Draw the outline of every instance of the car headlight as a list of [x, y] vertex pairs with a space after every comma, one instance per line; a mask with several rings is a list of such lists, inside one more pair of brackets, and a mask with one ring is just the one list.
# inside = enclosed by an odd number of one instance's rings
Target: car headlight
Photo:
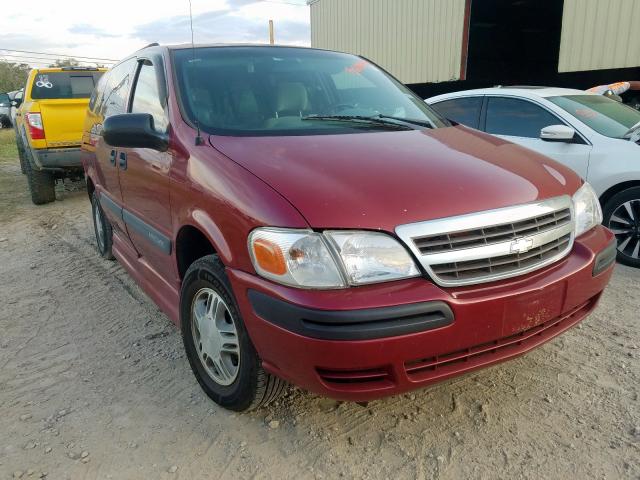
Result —
[[411, 257], [403, 246], [391, 236], [380, 232], [356, 231], [329, 231], [324, 234], [331, 242], [341, 261], [343, 269], [348, 281], [352, 285], [356, 285], [401, 279], [421, 275], [419, 271]]
[[573, 200], [575, 220], [575, 237], [579, 236], [602, 222], [602, 210], [597, 195], [589, 183], [585, 182], [582, 186], [573, 196]]
[[342, 288], [348, 285], [360, 285], [418, 276], [420, 272], [405, 248], [389, 235], [377, 232], [359, 231], [327, 231], [322, 234], [307, 230], [267, 228], [258, 228], [249, 235], [249, 250], [254, 267], [259, 275], [282, 284], [306, 288]]

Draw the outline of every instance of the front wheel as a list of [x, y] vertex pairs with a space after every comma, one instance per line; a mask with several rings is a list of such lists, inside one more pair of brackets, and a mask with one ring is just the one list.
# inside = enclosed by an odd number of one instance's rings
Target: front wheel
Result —
[[21, 170], [21, 173], [26, 175], [27, 172], [25, 163], [26, 161], [24, 150], [24, 148], [21, 141], [19, 139], [17, 131], [16, 133], [16, 144], [18, 152]]
[[603, 211], [603, 223], [615, 234], [617, 242], [617, 260], [621, 263], [633, 267], [640, 268], [640, 187], [632, 187], [616, 194], [605, 204]]
[[221, 406], [231, 410], [240, 411], [250, 410], [267, 404], [280, 396], [286, 387], [286, 382], [265, 372], [261, 366], [261, 362], [249, 337], [235, 302], [223, 265], [216, 255], [209, 255], [194, 262], [185, 275], [181, 294], [180, 309], [181, 326], [185, 350], [192, 370], [201, 387], [210, 398]]

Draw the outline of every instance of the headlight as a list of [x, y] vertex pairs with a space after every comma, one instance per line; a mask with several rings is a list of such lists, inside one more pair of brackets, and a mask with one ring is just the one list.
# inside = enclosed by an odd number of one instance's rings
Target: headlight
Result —
[[283, 284], [307, 288], [340, 288], [350, 285], [359, 285], [419, 276], [420, 272], [406, 250], [391, 236], [383, 233], [362, 231], [332, 231], [322, 234], [305, 230], [266, 228], [260, 228], [253, 231], [249, 237], [249, 248], [253, 264], [258, 274], [264, 277]]
[[321, 234], [305, 230], [294, 230], [261, 228], [253, 231], [249, 237], [249, 248], [253, 264], [258, 274], [266, 278], [288, 285], [312, 288], [336, 288], [345, 286], [345, 282]]
[[575, 236], [577, 237], [602, 222], [602, 212], [597, 194], [586, 181], [579, 190], [573, 195], [573, 199], [575, 220]]
[[349, 283], [355, 285], [387, 281], [410, 277], [419, 276], [420, 272], [411, 257], [404, 248], [391, 236], [383, 233], [362, 231], [330, 231], [324, 233], [331, 241], [332, 245], [341, 259], [343, 268]]

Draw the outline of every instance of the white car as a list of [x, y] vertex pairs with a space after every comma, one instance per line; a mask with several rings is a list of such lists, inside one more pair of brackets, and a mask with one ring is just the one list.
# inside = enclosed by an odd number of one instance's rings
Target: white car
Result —
[[627, 265], [640, 267], [640, 112], [623, 104], [600, 95], [579, 90], [541, 87], [495, 87], [450, 93], [429, 98], [425, 101], [448, 119], [488, 133], [539, 152], [573, 169], [593, 186], [600, 199], [603, 210], [603, 223], [615, 233], [618, 241], [618, 260]]

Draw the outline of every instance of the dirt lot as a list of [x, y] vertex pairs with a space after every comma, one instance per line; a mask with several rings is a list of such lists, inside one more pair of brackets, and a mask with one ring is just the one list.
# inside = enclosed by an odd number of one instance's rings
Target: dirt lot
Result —
[[367, 407], [323, 399], [293, 388], [277, 405], [250, 414], [236, 415], [221, 409], [207, 399], [192, 376], [183, 352], [180, 334], [116, 263], [101, 260], [96, 254], [87, 197], [80, 189], [60, 189], [58, 202], [41, 208], [31, 205], [12, 143], [12, 132], [0, 131], [0, 479], [12, 477], [61, 479], [232, 478], [569, 478], [640, 478], [640, 272], [619, 266], [598, 310], [580, 326], [547, 345], [512, 362], [407, 395], [370, 403]]

